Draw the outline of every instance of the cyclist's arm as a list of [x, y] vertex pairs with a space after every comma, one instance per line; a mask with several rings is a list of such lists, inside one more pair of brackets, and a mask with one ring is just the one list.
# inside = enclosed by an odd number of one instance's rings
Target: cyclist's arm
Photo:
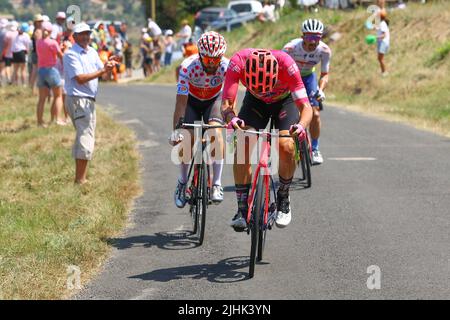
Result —
[[329, 74], [331, 55], [331, 51], [328, 47], [327, 50], [322, 56], [321, 63], [321, 74], [319, 82], [319, 89], [323, 91], [327, 85], [329, 80]]
[[313, 113], [306, 90], [302, 81], [298, 67], [292, 59], [291, 65], [288, 69], [281, 74], [281, 81], [287, 81], [289, 84], [289, 89], [291, 93], [292, 98], [294, 101], [301, 114], [300, 123], [304, 128], [308, 127], [313, 117]]
[[191, 60], [186, 60], [181, 64], [178, 78], [177, 91], [176, 102], [174, 114], [173, 119], [173, 129], [175, 130], [176, 126], [178, 123], [181, 117], [184, 117], [188, 102], [189, 92], [189, 74], [188, 67]]
[[236, 100], [240, 77], [241, 70], [239, 66], [237, 57], [233, 56], [229, 63], [227, 71], [225, 78], [222, 99], [222, 105], [221, 110], [224, 117], [224, 121], [228, 123], [232, 118], [232, 117], [237, 115], [236, 108]]
[[188, 99], [188, 95], [185, 95], [177, 94], [176, 99], [176, 104], [174, 113], [173, 118], [173, 129], [175, 130], [180, 118], [184, 117], [187, 105]]
[[328, 83], [329, 79], [329, 74], [327, 73], [321, 73], [320, 79], [319, 82], [319, 89], [323, 91], [326, 87]]

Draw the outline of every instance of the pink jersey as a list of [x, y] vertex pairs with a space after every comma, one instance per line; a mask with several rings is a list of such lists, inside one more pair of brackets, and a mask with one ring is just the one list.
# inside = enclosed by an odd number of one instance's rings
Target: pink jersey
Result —
[[[293, 99], [297, 105], [301, 105], [309, 101], [307, 93], [301, 78], [298, 67], [294, 60], [285, 52], [278, 50], [270, 50], [270, 51], [278, 61], [278, 79], [276, 84], [272, 91], [267, 93], [261, 94], [255, 93], [250, 91], [256, 98], [268, 104], [274, 103], [283, 99], [291, 94]], [[230, 60], [224, 86], [223, 96], [223, 100], [235, 100], [238, 91], [239, 79], [245, 87], [245, 79], [244, 75], [245, 71], [245, 64], [248, 57], [254, 49], [244, 49], [237, 52]]]

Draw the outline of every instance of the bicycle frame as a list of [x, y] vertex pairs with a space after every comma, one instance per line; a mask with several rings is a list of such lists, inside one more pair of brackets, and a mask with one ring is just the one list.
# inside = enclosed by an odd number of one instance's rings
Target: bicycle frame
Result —
[[268, 217], [270, 194], [270, 187], [269, 183], [270, 179], [270, 171], [269, 166], [270, 148], [271, 146], [269, 141], [270, 137], [269, 133], [264, 139], [262, 143], [262, 148], [258, 164], [256, 169], [254, 173], [252, 187], [250, 195], [249, 193], [248, 201], [247, 224], [250, 224], [251, 216], [253, 208], [254, 196], [257, 186], [257, 180], [260, 174], [262, 174], [264, 180], [263, 182], [266, 190], [264, 206], [264, 226], [266, 226], [268, 222]]

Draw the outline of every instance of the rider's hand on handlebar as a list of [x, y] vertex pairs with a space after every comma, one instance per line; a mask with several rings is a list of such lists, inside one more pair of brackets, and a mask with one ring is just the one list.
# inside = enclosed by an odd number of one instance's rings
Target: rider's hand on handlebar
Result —
[[170, 136], [168, 140], [169, 140], [169, 144], [172, 146], [175, 146], [182, 141], [183, 141], [184, 137], [178, 130], [174, 130]]
[[326, 98], [324, 93], [321, 89], [317, 89], [319, 90], [314, 94], [314, 98], [315, 97], [317, 101], [321, 102], [325, 100]]
[[245, 122], [241, 119], [238, 117], [233, 117], [231, 121], [228, 124], [227, 129], [236, 129], [234, 130], [240, 129], [244, 129], [245, 127]]
[[292, 125], [290, 128], [290, 134], [294, 136], [298, 136], [300, 142], [304, 140], [306, 137], [306, 131], [304, 127], [299, 123], [299, 124]]

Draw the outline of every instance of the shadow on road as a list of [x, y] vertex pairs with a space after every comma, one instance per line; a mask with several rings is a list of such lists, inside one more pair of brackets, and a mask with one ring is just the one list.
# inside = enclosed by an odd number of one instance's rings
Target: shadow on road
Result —
[[191, 235], [190, 231], [181, 230], [183, 231], [167, 232], [163, 232], [157, 233], [153, 235], [146, 235], [136, 236], [125, 238], [118, 238], [108, 239], [107, 242], [108, 244], [113, 246], [120, 250], [129, 249], [133, 247], [139, 247], [150, 248], [155, 246], [161, 249], [168, 250], [181, 250], [192, 249], [198, 246], [194, 239], [187, 238]]
[[242, 281], [248, 279], [248, 273], [246, 269], [243, 271], [240, 269], [248, 268], [249, 264], [249, 257], [245, 256], [246, 257], [234, 257], [219, 261], [217, 264], [204, 264], [187, 266], [156, 270], [146, 273], [130, 277], [128, 278], [139, 279], [147, 281], [168, 282], [173, 280], [186, 279], [205, 279], [210, 282], [219, 283], [233, 283]]

